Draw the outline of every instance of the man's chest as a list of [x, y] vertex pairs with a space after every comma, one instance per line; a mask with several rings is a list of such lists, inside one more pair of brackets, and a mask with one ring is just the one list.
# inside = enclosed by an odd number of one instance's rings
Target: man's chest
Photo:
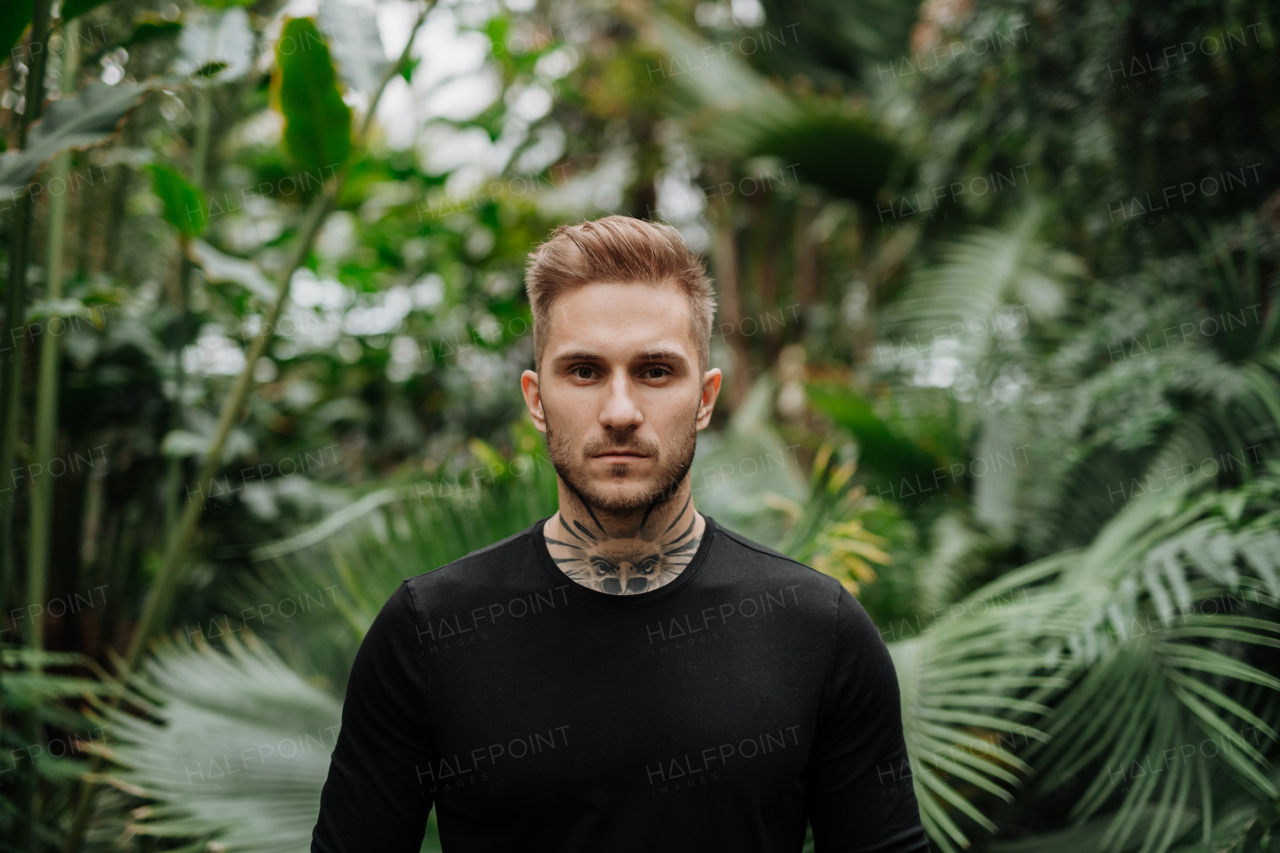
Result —
[[561, 594], [555, 606], [512, 604], [529, 596], [508, 596], [454, 613], [433, 614], [424, 634], [430, 682], [427, 715], [435, 759], [417, 775], [434, 799], [464, 803], [480, 812], [497, 807], [537, 808], [566, 801], [662, 799], [724, 795], [763, 803], [794, 788], [808, 758], [828, 656], [823, 629], [795, 607], [786, 589], [681, 596], [681, 602], [635, 610], [598, 608]]

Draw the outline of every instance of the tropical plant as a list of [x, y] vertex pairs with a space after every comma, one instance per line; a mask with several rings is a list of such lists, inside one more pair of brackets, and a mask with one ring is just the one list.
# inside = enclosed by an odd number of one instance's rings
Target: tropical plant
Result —
[[54, 833], [48, 825], [35, 819], [42, 808], [52, 811], [47, 801], [54, 801], [54, 808], [66, 808], [72, 784], [89, 766], [80, 756], [103, 746], [109, 732], [79, 709], [89, 698], [116, 694], [113, 682], [92, 659], [78, 653], [61, 653], [25, 648], [0, 650], [0, 700], [6, 717], [0, 731], [0, 746], [4, 751], [4, 761], [0, 768], [0, 783], [6, 791], [0, 797], [0, 829], [6, 838], [33, 848], [48, 843]]

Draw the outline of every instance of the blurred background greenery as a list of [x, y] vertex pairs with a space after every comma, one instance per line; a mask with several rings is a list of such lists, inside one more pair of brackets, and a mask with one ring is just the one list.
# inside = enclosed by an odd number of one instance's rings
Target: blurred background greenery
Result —
[[674, 0], [435, 0], [10, 1], [0, 11], [0, 210], [6, 293], [0, 376], [0, 737], [0, 850], [307, 850], [352, 656], [372, 618], [399, 582], [519, 530], [555, 511], [555, 481], [517, 391], [533, 355], [522, 263], [556, 224], [620, 213], [673, 223], [708, 261], [720, 299], [712, 361], [727, 377], [711, 430], [701, 433], [693, 480], [698, 509], [845, 582], [876, 620], [898, 666], [911, 764], [884, 784], [913, 784], [938, 851], [1279, 851], [1280, 347], [1277, 264], [1280, 253], [1280, 74], [1274, 5], [1258, 1], [1048, 0]]

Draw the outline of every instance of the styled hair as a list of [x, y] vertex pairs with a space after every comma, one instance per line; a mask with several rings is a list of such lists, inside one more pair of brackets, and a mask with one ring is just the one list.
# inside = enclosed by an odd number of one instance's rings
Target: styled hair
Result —
[[711, 339], [716, 305], [715, 294], [701, 259], [691, 251], [679, 232], [671, 226], [621, 215], [611, 215], [601, 219], [557, 227], [550, 237], [529, 254], [526, 269], [526, 289], [532, 310], [535, 352], [535, 369], [540, 369], [547, 340], [554, 301], [564, 292], [593, 283], [676, 284], [684, 293], [689, 302], [701, 374], [709, 368]]

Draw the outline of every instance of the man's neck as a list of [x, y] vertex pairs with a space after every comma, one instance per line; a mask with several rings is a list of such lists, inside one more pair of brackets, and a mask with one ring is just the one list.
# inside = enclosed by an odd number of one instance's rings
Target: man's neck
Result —
[[587, 587], [611, 594], [635, 594], [656, 589], [676, 579], [696, 553], [705, 529], [705, 520], [693, 507], [688, 480], [673, 499], [634, 513], [613, 514], [594, 509], [563, 489], [560, 511], [547, 522], [544, 532], [551, 557], [570, 578]]

